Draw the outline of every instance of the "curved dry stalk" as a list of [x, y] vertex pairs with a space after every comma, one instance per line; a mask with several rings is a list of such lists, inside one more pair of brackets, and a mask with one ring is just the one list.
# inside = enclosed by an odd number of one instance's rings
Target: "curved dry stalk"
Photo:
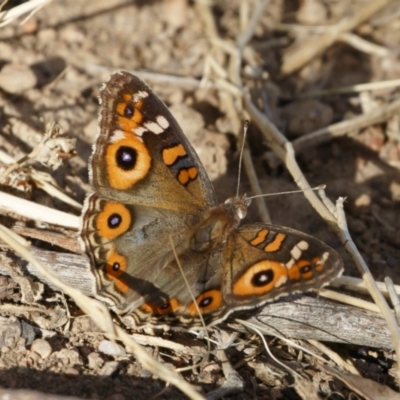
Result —
[[[359, 252], [350, 235], [345, 217], [343, 206], [344, 198], [339, 198], [336, 205], [338, 220], [338, 225], [340, 229], [340, 237], [347, 251], [353, 260], [359, 271], [362, 275], [365, 284], [371, 296], [381, 311], [387, 323], [392, 336], [397, 357], [400, 357], [400, 333], [398, 324], [394, 315], [379, 289], [367, 265]], [[400, 382], [400, 366], [398, 366], [396, 372], [397, 382]]]

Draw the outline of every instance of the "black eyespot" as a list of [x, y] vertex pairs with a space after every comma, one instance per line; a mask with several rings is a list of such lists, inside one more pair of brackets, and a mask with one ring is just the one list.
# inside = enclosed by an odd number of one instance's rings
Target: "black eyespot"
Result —
[[131, 147], [126, 146], [122, 146], [120, 147], [119, 147], [116, 153], [116, 162], [118, 166], [122, 169], [126, 171], [134, 169], [137, 159], [137, 153], [135, 149]]
[[299, 270], [301, 274], [305, 274], [313, 270], [312, 269], [312, 268], [310, 264], [306, 265], [305, 265], [299, 268]]
[[134, 110], [133, 106], [131, 104], [127, 104], [124, 110], [124, 116], [128, 118], [132, 117]]
[[107, 220], [108, 226], [110, 229], [114, 229], [119, 227], [122, 221], [122, 216], [116, 213], [114, 213], [110, 215]]
[[118, 271], [120, 268], [120, 264], [118, 262], [114, 262], [116, 263], [113, 263], [112, 268], [114, 271]]
[[198, 306], [201, 308], [204, 308], [208, 306], [212, 303], [213, 299], [211, 296], [209, 296], [204, 298], [199, 302]]
[[161, 306], [160, 305], [160, 309], [164, 310], [169, 308], [170, 306], [169, 302], [167, 303], [166, 303]]
[[274, 277], [274, 271], [271, 269], [267, 269], [269, 270], [262, 271], [255, 274], [252, 278], [251, 282], [254, 287], [262, 287], [269, 284], [273, 281]]

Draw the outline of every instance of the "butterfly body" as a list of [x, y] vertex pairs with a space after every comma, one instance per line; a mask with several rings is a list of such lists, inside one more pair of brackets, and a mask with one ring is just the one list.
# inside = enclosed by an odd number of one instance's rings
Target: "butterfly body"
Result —
[[291, 293], [318, 289], [342, 272], [342, 261], [336, 252], [320, 241], [303, 233], [275, 225], [255, 224], [240, 226], [250, 202], [246, 197], [232, 197], [220, 205], [216, 203], [213, 188], [197, 155], [179, 126], [165, 105], [142, 81], [126, 72], [119, 72], [114, 74], [101, 90], [100, 131], [95, 143], [89, 169], [93, 193], [88, 196], [84, 207], [80, 237], [84, 249], [90, 260], [91, 270], [95, 277], [95, 295], [109, 303], [117, 312], [131, 314], [138, 325], [199, 326], [201, 314], [206, 324], [216, 324], [235, 311], [256, 308], [267, 302]]

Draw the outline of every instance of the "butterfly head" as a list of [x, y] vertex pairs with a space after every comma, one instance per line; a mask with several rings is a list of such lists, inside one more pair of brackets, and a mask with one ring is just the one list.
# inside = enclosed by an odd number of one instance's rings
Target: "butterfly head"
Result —
[[228, 213], [236, 217], [237, 221], [239, 222], [246, 217], [247, 213], [247, 210], [251, 202], [251, 199], [248, 199], [246, 194], [241, 197], [236, 196], [228, 198], [225, 202], [224, 206]]

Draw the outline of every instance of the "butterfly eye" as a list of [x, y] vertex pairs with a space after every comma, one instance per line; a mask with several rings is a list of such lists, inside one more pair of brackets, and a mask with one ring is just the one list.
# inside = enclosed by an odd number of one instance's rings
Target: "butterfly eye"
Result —
[[118, 149], [115, 156], [116, 156], [116, 161], [118, 166], [125, 171], [133, 170], [135, 166], [137, 161], [137, 152], [134, 148], [126, 146], [122, 146], [118, 148]]

